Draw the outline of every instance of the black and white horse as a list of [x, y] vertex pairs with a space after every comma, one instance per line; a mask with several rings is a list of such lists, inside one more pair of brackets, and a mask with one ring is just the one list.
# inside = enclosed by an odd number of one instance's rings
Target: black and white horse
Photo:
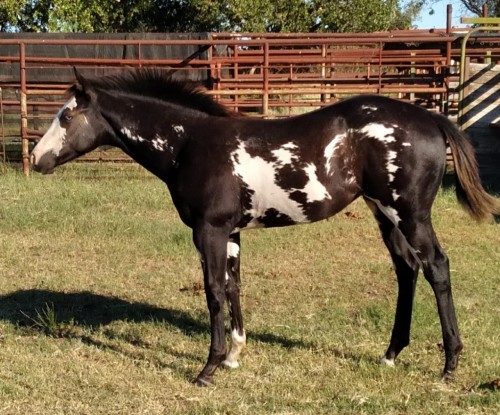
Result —
[[[422, 269], [435, 294], [441, 324], [445, 354], [444, 376], [455, 371], [462, 346], [453, 304], [447, 256], [437, 241], [431, 222], [431, 208], [445, 171], [446, 143], [450, 146], [455, 161], [458, 199], [475, 219], [487, 219], [500, 212], [500, 203], [485, 192], [480, 183], [473, 149], [465, 137], [446, 118], [410, 104], [379, 96], [357, 96], [307, 114], [282, 120], [262, 120], [238, 116], [212, 100], [208, 95], [195, 87], [166, 80], [156, 71], [141, 71], [94, 79], [85, 79], [77, 74], [77, 81], [69, 90], [69, 100], [59, 111], [51, 126], [32, 152], [32, 168], [42, 173], [51, 173], [54, 168], [102, 145], [117, 146], [166, 183], [182, 221], [192, 229], [194, 243], [200, 255], [211, 327], [211, 343], [207, 363], [195, 380], [200, 385], [211, 384], [218, 365], [237, 368], [239, 355], [246, 341], [240, 306], [240, 231], [255, 228], [283, 226], [314, 222], [333, 216], [361, 195], [372, 210], [395, 266], [399, 287], [394, 328], [390, 342], [382, 361], [392, 366], [396, 357], [409, 342], [413, 298], [418, 271]], [[231, 347], [227, 353], [223, 309], [226, 298], [229, 305], [231, 320]]]

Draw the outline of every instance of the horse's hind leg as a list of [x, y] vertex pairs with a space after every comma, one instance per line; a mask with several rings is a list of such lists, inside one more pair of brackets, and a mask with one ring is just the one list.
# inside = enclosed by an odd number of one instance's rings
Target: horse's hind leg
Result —
[[453, 301], [451, 287], [448, 258], [438, 242], [430, 223], [426, 226], [420, 227], [419, 234], [423, 242], [420, 246], [418, 254], [421, 260], [422, 265], [425, 278], [430, 284], [436, 297], [438, 311], [440, 319], [446, 360], [443, 375], [445, 377], [449, 377], [456, 368], [458, 363], [459, 354], [463, 347], [459, 335], [458, 326]]
[[373, 201], [365, 198], [365, 200], [374, 214], [379, 226], [384, 242], [390, 253], [394, 265], [398, 283], [398, 294], [394, 325], [389, 346], [381, 362], [390, 366], [394, 366], [394, 361], [404, 347], [408, 345], [410, 341], [410, 331], [414, 296], [418, 273], [419, 265], [406, 239], [399, 229], [384, 214]]
[[[409, 341], [409, 337], [411, 314], [411, 306], [419, 264], [422, 268], [425, 278], [430, 283], [435, 295], [442, 331], [446, 359], [443, 375], [448, 377], [456, 368], [459, 355], [462, 348], [452, 296], [448, 258], [437, 240], [428, 215], [423, 215], [426, 219], [418, 220], [411, 214], [404, 216], [401, 208], [399, 212], [401, 217], [396, 219], [390, 210], [384, 210], [381, 204], [365, 198], [379, 221], [384, 240], [390, 251], [394, 261], [398, 278], [399, 288], [398, 303], [396, 313], [396, 319], [390, 345], [383, 360], [391, 365], [394, 358]], [[413, 209], [406, 209], [407, 212], [413, 212]]]
[[240, 233], [230, 235], [227, 252], [226, 283], [226, 298], [228, 302], [231, 322], [231, 344], [229, 352], [222, 364], [225, 368], [236, 368], [239, 366], [238, 359], [241, 352], [246, 343], [246, 335], [244, 330], [240, 302]]

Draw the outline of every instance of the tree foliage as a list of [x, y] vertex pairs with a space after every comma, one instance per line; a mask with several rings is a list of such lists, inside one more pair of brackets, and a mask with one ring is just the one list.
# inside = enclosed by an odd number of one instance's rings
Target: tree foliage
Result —
[[461, 0], [461, 2], [465, 7], [466, 9], [479, 16], [482, 16], [483, 7], [485, 4], [488, 8], [488, 15], [491, 17], [496, 17], [500, 16], [500, 0]]
[[408, 28], [426, 0], [231, 0], [32, 0], [2, 0], [0, 7], [0, 31], [95, 32], [219, 32], [224, 31], [247, 32], [366, 32], [383, 30]]

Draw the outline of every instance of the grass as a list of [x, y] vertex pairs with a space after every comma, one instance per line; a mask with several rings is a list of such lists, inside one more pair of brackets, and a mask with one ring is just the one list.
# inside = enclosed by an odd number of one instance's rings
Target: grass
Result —
[[209, 344], [208, 321], [204, 297], [200, 289], [201, 273], [189, 230], [180, 223], [164, 184], [134, 165], [72, 165], [47, 178], [34, 174], [26, 180], [14, 167], [0, 166], [0, 414], [436, 414], [491, 414], [500, 412], [500, 394], [494, 381], [500, 377], [500, 305], [498, 299], [500, 252], [499, 224], [474, 224], [458, 206], [452, 191], [441, 191], [434, 207], [434, 222], [438, 236], [450, 257], [455, 299], [465, 349], [455, 381], [446, 384], [438, 378], [444, 362], [440, 346], [440, 330], [433, 294], [423, 278], [418, 282], [411, 345], [401, 355], [394, 369], [378, 365], [379, 356], [385, 351], [392, 327], [397, 286], [390, 262], [369, 210], [359, 201], [329, 221], [311, 225], [243, 233], [242, 238], [243, 311], [249, 340], [238, 371], [218, 370], [215, 388], [199, 389], [189, 383], [205, 362]]

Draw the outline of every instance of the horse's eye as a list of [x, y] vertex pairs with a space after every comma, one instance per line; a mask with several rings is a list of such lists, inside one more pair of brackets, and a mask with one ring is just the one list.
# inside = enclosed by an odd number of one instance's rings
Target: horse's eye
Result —
[[71, 121], [73, 117], [74, 116], [69, 113], [67, 113], [63, 115], [63, 119], [66, 121]]

